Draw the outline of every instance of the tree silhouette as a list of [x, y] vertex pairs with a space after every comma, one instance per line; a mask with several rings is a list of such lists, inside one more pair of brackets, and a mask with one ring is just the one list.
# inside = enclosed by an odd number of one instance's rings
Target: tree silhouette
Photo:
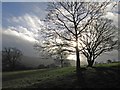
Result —
[[96, 20], [88, 26], [87, 27], [84, 33], [83, 32], [83, 36], [84, 37], [80, 38], [81, 42], [80, 44], [82, 48], [82, 50], [81, 50], [84, 55], [87, 59], [88, 65], [89, 67], [93, 67], [92, 66], [96, 58], [104, 52], [106, 52], [112, 50], [113, 50], [116, 45], [118, 40], [117, 41], [116, 35], [117, 37], [117, 29], [113, 23], [111, 22], [113, 21], [105, 18], [100, 18]]
[[60, 45], [56, 48], [54, 53], [52, 54], [55, 56], [55, 60], [54, 58], [55, 62], [56, 62], [60, 63], [61, 67], [63, 67], [64, 61], [67, 57], [69, 53], [65, 51], [64, 52], [63, 45], [64, 44], [58, 44]]
[[[91, 23], [92, 23], [93, 20], [98, 18], [102, 16], [104, 11], [104, 10], [109, 3], [109, 2], [100, 3], [96, 2], [92, 3], [94, 2], [53, 2], [49, 7], [48, 11], [49, 11], [48, 15], [46, 19], [47, 25], [48, 25], [47, 27], [48, 33], [46, 34], [50, 37], [55, 37], [56, 35], [58, 39], [59, 37], [62, 41], [66, 41], [68, 44], [68, 46], [66, 47], [72, 48], [71, 50], [67, 48], [65, 49], [69, 51], [74, 51], [76, 55], [76, 71], [79, 72], [80, 70], [80, 55], [79, 42], [79, 38], [81, 38], [81, 33], [84, 32], [85, 28]], [[76, 43], [75, 44], [75, 46], [71, 45], [72, 42]]]
[[[59, 39], [63, 42], [64, 51], [67, 51], [73, 54], [73, 52], [76, 56], [76, 72], [80, 73], [80, 51], [83, 49], [80, 46], [81, 39], [83, 35], [81, 34], [84, 33], [87, 27], [96, 20], [103, 16], [105, 13], [107, 6], [111, 3], [109, 2], [51, 2], [47, 9], [48, 13], [48, 14], [44, 22], [46, 26], [43, 28], [42, 33], [43, 34], [39, 34], [44, 38], [43, 41], [45, 41], [41, 44], [36, 46], [39, 47], [46, 47], [46, 51], [47, 51], [51, 50], [57, 46], [59, 46], [58, 43], [56, 45], [56, 40], [60, 40]], [[51, 47], [52, 45], [52, 49], [50, 49]], [[75, 45], [72, 44], [75, 43]]]
[[3, 69], [8, 69], [9, 68], [11, 70], [15, 70], [16, 66], [16, 65], [19, 61], [21, 59], [22, 53], [19, 49], [10, 47], [5, 47], [4, 49], [3, 47], [2, 54], [2, 65]]

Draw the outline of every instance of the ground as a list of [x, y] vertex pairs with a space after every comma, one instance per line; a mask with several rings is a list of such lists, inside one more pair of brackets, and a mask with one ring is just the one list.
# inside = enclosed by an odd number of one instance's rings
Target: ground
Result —
[[112, 63], [110, 64], [101, 64], [97, 65], [92, 68], [88, 68], [84, 67], [81, 68], [81, 75], [80, 77], [76, 77], [76, 72], [75, 67], [68, 67], [51, 69], [47, 69], [29, 70], [21, 71], [7, 72], [3, 72], [3, 81], [2, 86], [3, 84], [3, 89], [8, 88], [120, 88], [120, 81], [119, 77], [120, 71], [120, 63]]

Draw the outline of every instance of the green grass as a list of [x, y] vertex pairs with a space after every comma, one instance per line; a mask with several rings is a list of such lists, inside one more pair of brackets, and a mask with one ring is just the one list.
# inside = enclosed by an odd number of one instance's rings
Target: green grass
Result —
[[110, 64], [103, 64], [97, 65], [93, 68], [82, 68], [81, 70], [82, 76], [78, 77], [76, 77], [76, 74], [75, 67], [55, 68], [57, 69], [47, 69], [29, 70], [22, 71], [8, 72], [4, 72], [3, 75], [3, 81], [2, 86], [3, 84], [3, 89], [6, 88], [77, 88], [92, 87], [90, 88], [98, 87], [96, 88], [103, 87], [118, 87], [120, 88], [119, 82], [120, 82], [119, 78], [120, 70], [120, 63], [112, 63]]
[[115, 62], [115, 63], [103, 64], [96, 64], [95, 67], [114, 67], [118, 66], [119, 67], [120, 66], [120, 62]]
[[13, 87], [15, 88], [28, 87], [35, 84], [41, 82], [39, 83], [43, 82], [41, 83], [48, 81], [46, 80], [51, 80], [55, 78], [61, 77], [65, 75], [68, 75], [73, 73], [74, 69], [73, 67], [66, 67], [68, 68], [63, 68], [51, 69], [33, 70], [23, 71], [11, 72], [3, 73], [3, 89], [4, 87], [7, 88], [13, 88]]

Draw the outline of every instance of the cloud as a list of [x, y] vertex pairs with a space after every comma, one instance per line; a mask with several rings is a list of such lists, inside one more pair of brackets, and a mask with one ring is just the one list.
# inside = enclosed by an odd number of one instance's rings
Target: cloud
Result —
[[112, 10], [113, 12], [114, 10], [114, 12], [118, 10], [118, 6], [117, 2], [113, 1], [108, 4], [110, 5], [107, 5], [106, 10], [107, 12], [108, 10], [108, 12]]
[[34, 31], [35, 33], [37, 28], [39, 30], [40, 30], [42, 25], [44, 25], [44, 22], [40, 20], [40, 18], [39, 17], [35, 15], [31, 15], [26, 13], [27, 14], [22, 15], [24, 16], [13, 17], [7, 20], [10, 22], [11, 22], [16, 25], [23, 26], [30, 29], [31, 31], [31, 27], [32, 28], [36, 29]]
[[113, 20], [113, 24], [117, 26], [118, 28], [118, 18], [119, 14], [117, 13], [107, 12], [105, 16], [107, 18]]
[[118, 9], [118, 3], [116, 2], [112, 2], [107, 6], [105, 18], [106, 17], [109, 19], [113, 20], [113, 22], [118, 28], [118, 16], [119, 18]]
[[3, 32], [5, 32], [7, 34], [12, 34], [13, 35], [14, 33], [15, 36], [19, 36], [24, 39], [27, 39], [29, 41], [38, 41], [36, 39], [38, 38], [40, 30], [44, 27], [44, 22], [39, 19], [40, 18], [34, 15], [26, 14], [25, 15], [16, 17], [11, 17], [13, 18], [8, 19], [8, 22], [13, 24], [13, 26], [8, 26], [5, 31], [4, 29]]
[[24, 39], [17, 35], [20, 35], [14, 31], [13, 32], [8, 34], [9, 30], [6, 34], [6, 32], [2, 32], [2, 45], [3, 49], [5, 47], [15, 47], [19, 49], [23, 52], [24, 55], [29, 56], [38, 56], [38, 55], [34, 49], [33, 47], [34, 43], [34, 42], [29, 41], [26, 39]]
[[9, 26], [3, 29], [1, 33], [0, 31], [1, 34], [2, 32], [2, 47], [16, 47], [22, 51], [23, 51], [25, 55], [30, 56], [37, 56], [39, 55], [35, 53], [37, 52], [33, 49], [35, 47], [33, 47], [36, 41], [37, 42], [38, 42], [37, 38], [39, 38], [39, 31], [43, 28], [44, 24], [37, 16], [28, 14], [24, 14], [23, 16], [13, 17], [9, 19], [8, 18], [8, 22], [12, 23], [13, 25], [14, 26]]
[[[33, 36], [32, 38], [33, 34], [33, 33], [23, 29], [26, 29], [22, 27], [20, 28], [17, 29], [18, 28], [14, 28], [15, 30], [9, 28], [9, 29], [3, 31], [3, 34], [15, 36], [15, 37], [20, 38], [24, 40], [27, 40], [29, 42], [33, 42], [37, 41]], [[17, 32], [16, 29], [18, 30], [21, 30], [21, 32]], [[11, 26], [11, 28], [12, 28], [12, 27]]]

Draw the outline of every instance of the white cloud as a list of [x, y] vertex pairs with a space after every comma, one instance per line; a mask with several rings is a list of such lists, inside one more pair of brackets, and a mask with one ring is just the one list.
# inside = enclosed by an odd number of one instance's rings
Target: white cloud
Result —
[[[13, 36], [19, 37], [19, 38], [24, 39], [30, 42], [34, 42], [37, 41], [34, 37], [32, 37], [33, 35], [31, 34], [31, 32], [28, 31], [25, 32], [25, 30], [24, 29], [20, 29], [21, 30], [21, 32], [17, 32], [16, 29], [19, 30], [19, 28], [18, 29], [14, 27], [14, 29], [8, 28], [7, 30], [3, 30], [3, 34], [12, 35]], [[30, 35], [28, 36], [28, 34], [31, 34], [31, 36]], [[26, 32], [28, 32], [26, 33]]]
[[106, 9], [106, 13], [105, 17], [109, 19], [113, 20], [113, 22], [118, 28], [118, 18], [119, 14], [117, 13], [118, 11], [118, 2], [114, 2], [116, 1], [112, 2], [108, 5]]
[[[12, 20], [13, 23], [17, 23], [17, 24], [25, 26], [25, 25], [29, 27], [36, 28], [37, 28], [42, 25], [43, 25], [43, 22], [39, 19], [40, 18], [34, 15], [26, 14], [25, 15], [16, 17], [11, 17], [13, 18], [9, 19], [10, 23]], [[21, 22], [22, 22], [22, 23], [21, 24]]]
[[116, 11], [118, 8], [117, 2], [114, 1], [112, 2], [108, 5], [107, 6], [106, 11], [108, 11], [108, 12], [112, 10], [112, 11]]
[[38, 36], [40, 30], [44, 27], [44, 22], [39, 19], [40, 18], [34, 15], [26, 14], [25, 15], [16, 17], [13, 17], [7, 20], [15, 26], [10, 26], [5, 30], [4, 31], [5, 33], [17, 35], [18, 36], [29, 41], [37, 41], [36, 38], [38, 38], [39, 34]]
[[113, 20], [113, 22], [117, 27], [118, 25], [118, 18], [119, 14], [110, 12], [107, 12], [105, 16], [107, 18]]
[[28, 14], [24, 14], [24, 15], [16, 17], [13, 17], [8, 19], [9, 23], [11, 23], [11, 26], [9, 26], [3, 29], [1, 33], [0, 31], [1, 34], [2, 32], [2, 44], [3, 46], [1, 47], [16, 47], [24, 52], [25, 55], [32, 56], [38, 56], [38, 54], [34, 54], [37, 52], [32, 48], [34, 48], [33, 46], [37, 40], [36, 38], [40, 37], [39, 35], [39, 31], [40, 31], [42, 27], [43, 29], [44, 24], [37, 16]]

